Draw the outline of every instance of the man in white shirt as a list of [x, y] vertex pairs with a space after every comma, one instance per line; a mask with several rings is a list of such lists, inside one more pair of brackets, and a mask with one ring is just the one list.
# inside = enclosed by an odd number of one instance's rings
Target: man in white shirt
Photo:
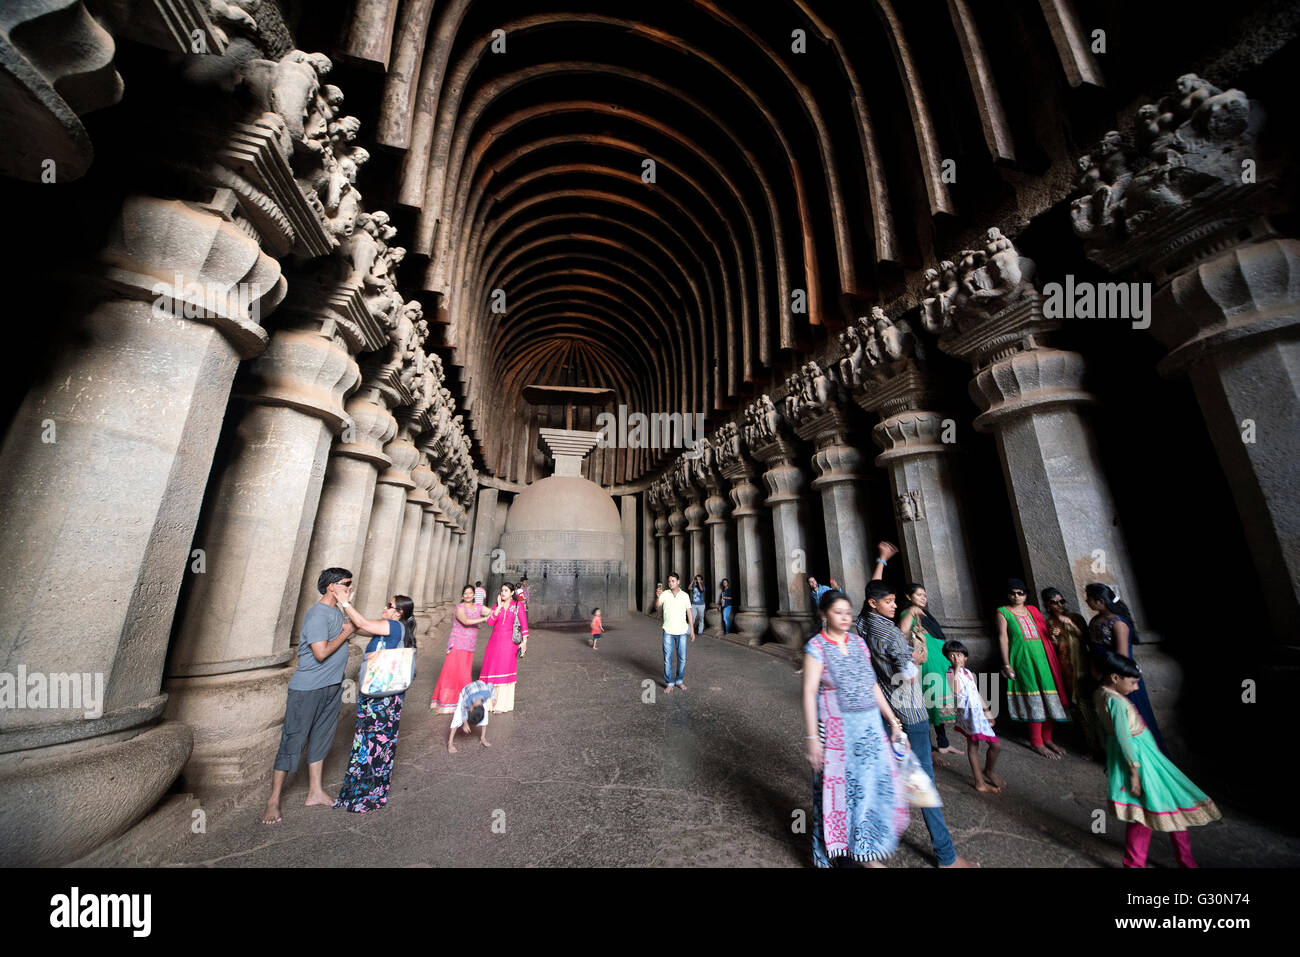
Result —
[[[693, 643], [695, 637], [692, 626], [694, 617], [690, 596], [679, 588], [680, 580], [676, 573], [671, 573], [668, 579], [669, 588], [658, 596], [655, 607], [662, 608], [663, 618], [663, 642], [666, 694], [671, 693], [675, 686], [683, 691], [686, 690], [683, 680], [686, 660], [687, 635]], [[674, 652], [676, 656], [676, 668], [672, 667]]]

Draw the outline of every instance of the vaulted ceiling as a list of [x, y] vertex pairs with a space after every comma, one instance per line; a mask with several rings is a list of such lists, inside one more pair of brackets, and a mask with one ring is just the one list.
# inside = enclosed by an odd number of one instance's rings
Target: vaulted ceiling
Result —
[[[402, 236], [412, 254], [402, 277], [416, 280], [442, 327], [440, 345], [450, 368], [459, 369], [467, 421], [486, 470], [508, 481], [536, 478], [535, 416], [521, 393], [531, 383], [611, 388], [631, 411], [705, 413], [713, 426], [754, 393], [782, 379], [796, 353], [818, 348], [851, 317], [915, 291], [919, 270], [969, 231], [995, 224], [1010, 228], [1068, 193], [1077, 146], [1064, 114], [1073, 113], [1092, 135], [1107, 118], [1106, 73], [1138, 70], [1135, 48], [1101, 58], [1090, 51], [1090, 30], [1162, 12], [1130, 13], [1116, 3], [1063, 0], [993, 4], [965, 0], [554, 2], [355, 0], [350, 6], [344, 59], [383, 72], [378, 117], [366, 119], [367, 133], [393, 159], [392, 205], [405, 208], [413, 232]], [[592, 476], [608, 483], [630, 481], [656, 465], [660, 452], [610, 452]]]

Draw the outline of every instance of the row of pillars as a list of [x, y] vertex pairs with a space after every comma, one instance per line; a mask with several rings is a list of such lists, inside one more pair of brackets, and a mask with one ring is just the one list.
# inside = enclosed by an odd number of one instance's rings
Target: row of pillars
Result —
[[301, 618], [318, 596], [315, 577], [324, 566], [345, 566], [355, 573], [361, 611], [376, 618], [392, 593], [410, 594], [424, 617], [459, 594], [469, 561], [469, 514], [442, 479], [452, 457], [424, 418], [412, 417], [380, 369], [365, 374], [335, 312], [284, 306], [269, 333], [245, 314], [207, 310], [194, 319], [157, 314], [152, 276], [180, 273], [202, 284], [245, 284], [264, 291], [261, 312], [272, 310], [287, 291], [279, 263], [227, 219], [181, 202], [136, 195], [126, 201], [81, 313], [49, 371], [27, 394], [0, 447], [0, 529], [9, 545], [0, 554], [0, 616], [12, 624], [0, 641], [5, 674], [99, 676], [104, 695], [93, 716], [86, 701], [5, 709], [0, 730], [0, 836], [7, 851], [22, 846], [21, 860], [50, 863], [83, 853], [145, 814], [182, 773], [187, 789], [242, 785], [265, 776], [277, 742]]

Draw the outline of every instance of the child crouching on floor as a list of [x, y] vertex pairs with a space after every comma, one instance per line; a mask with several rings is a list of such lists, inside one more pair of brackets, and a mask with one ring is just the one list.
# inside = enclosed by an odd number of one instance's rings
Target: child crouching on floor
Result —
[[454, 741], [456, 730], [460, 726], [466, 734], [471, 734], [471, 725], [479, 727], [481, 744], [485, 747], [491, 746], [486, 739], [486, 727], [489, 721], [485, 703], [492, 698], [493, 692], [492, 686], [478, 679], [466, 685], [460, 693], [457, 705], [452, 716], [448, 740], [448, 753], [457, 753]]

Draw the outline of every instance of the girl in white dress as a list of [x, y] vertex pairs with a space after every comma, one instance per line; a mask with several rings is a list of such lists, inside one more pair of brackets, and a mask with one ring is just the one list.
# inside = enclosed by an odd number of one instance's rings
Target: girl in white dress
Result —
[[[1001, 790], [1003, 781], [994, 775], [994, 769], [1001, 746], [992, 726], [992, 717], [980, 694], [973, 676], [965, 666], [969, 655], [966, 647], [958, 640], [948, 640], [943, 647], [943, 653], [952, 665], [947, 672], [947, 678], [955, 700], [956, 710], [955, 729], [967, 738], [967, 754], [974, 777], [976, 790], [983, 792], [996, 792]], [[981, 740], [987, 743], [987, 752], [982, 772], [979, 761], [979, 748]]]

